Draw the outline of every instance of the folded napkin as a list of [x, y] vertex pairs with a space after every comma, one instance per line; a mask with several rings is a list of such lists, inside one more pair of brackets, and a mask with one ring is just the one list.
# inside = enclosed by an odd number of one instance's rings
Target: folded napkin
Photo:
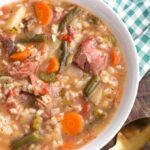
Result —
[[141, 79], [150, 68], [150, 0], [102, 0], [111, 7], [119, 15], [126, 25], [135, 43], [135, 44], [139, 59], [140, 78]]

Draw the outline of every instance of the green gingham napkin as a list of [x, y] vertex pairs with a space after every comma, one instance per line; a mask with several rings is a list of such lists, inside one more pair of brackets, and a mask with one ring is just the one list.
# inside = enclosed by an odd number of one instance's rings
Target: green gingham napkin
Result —
[[135, 43], [136, 48], [139, 58], [140, 80], [150, 68], [150, 0], [102, 0], [106, 3], [111, 7], [112, 7], [115, 12], [119, 15], [126, 25], [129, 31], [132, 36]]

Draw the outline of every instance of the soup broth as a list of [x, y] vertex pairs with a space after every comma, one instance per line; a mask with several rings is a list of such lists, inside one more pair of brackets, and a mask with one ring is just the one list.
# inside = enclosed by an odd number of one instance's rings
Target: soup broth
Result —
[[92, 140], [109, 124], [120, 103], [123, 91], [126, 74], [126, 69], [123, 54], [117, 40], [105, 22], [87, 10], [73, 3], [57, 0], [24, 0], [0, 7], [0, 11], [0, 150], [69, 150], [78, 149]]

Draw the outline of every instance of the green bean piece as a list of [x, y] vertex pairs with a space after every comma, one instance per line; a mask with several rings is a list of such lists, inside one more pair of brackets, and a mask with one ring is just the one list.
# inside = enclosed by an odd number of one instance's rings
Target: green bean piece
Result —
[[104, 36], [103, 38], [105, 43], [113, 42], [111, 43], [115, 45], [117, 44], [117, 41], [115, 37], [113, 36], [115, 35], [110, 35], [108, 36]]
[[17, 42], [22, 43], [33, 43], [31, 42], [36, 43], [43, 42], [47, 40], [47, 36], [44, 34], [38, 34], [32, 37], [23, 37], [17, 40]]
[[41, 118], [38, 114], [36, 114], [32, 124], [32, 129], [34, 130], [38, 130], [41, 124], [43, 119], [42, 120], [42, 116]]
[[51, 82], [55, 82], [56, 80], [56, 75], [53, 73], [40, 72], [39, 77], [39, 78], [45, 82], [50, 83]]
[[68, 49], [68, 43], [67, 42], [63, 42], [61, 45], [60, 50], [61, 48], [61, 53], [59, 61], [60, 61], [60, 67], [59, 72], [62, 72], [64, 68], [65, 64], [66, 66], [66, 61], [69, 54]]
[[109, 43], [111, 39], [110, 38], [109, 36], [104, 36], [103, 38], [105, 43]]
[[12, 150], [18, 150], [25, 146], [30, 145], [30, 144], [38, 142], [40, 140], [40, 136], [38, 132], [34, 131], [36, 132], [33, 132], [25, 136], [24, 137], [13, 142], [11, 146], [12, 148]]
[[66, 93], [66, 89], [64, 88], [62, 88], [60, 92], [60, 97], [63, 98], [64, 98], [64, 97]]
[[95, 75], [94, 75], [90, 81], [88, 82], [83, 91], [84, 95], [88, 97], [95, 89], [98, 85], [100, 83], [100, 79], [99, 76]]
[[117, 43], [117, 41], [114, 35], [111, 35], [110, 38], [113, 44], [116, 45]]
[[66, 65], [72, 64], [74, 56], [73, 54], [69, 53], [66, 61]]
[[94, 107], [93, 110], [93, 115], [96, 120], [99, 119], [103, 118], [105, 115], [104, 113], [100, 111], [97, 107]]
[[72, 101], [64, 99], [62, 102], [63, 106], [67, 107], [65, 106], [71, 106], [72, 105]]
[[81, 13], [81, 8], [77, 7], [75, 7], [69, 11], [63, 18], [59, 26], [59, 31], [62, 32], [63, 32], [65, 28], [66, 28], [69, 23], [71, 23], [74, 18], [75, 17]]
[[89, 15], [91, 16], [88, 16], [87, 21], [88, 19], [88, 22], [92, 24], [97, 25], [99, 21], [99, 18], [93, 15]]

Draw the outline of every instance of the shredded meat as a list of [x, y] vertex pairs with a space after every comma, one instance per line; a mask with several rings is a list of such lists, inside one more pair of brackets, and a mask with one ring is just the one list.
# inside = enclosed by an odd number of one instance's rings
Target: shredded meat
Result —
[[5, 36], [1, 34], [0, 35], [0, 42], [1, 42], [3, 47], [8, 53], [9, 54], [16, 50], [17, 49], [15, 43], [14, 45], [14, 41], [12, 39]]
[[96, 42], [93, 38], [89, 38], [85, 40], [81, 43], [81, 44], [79, 49], [75, 55], [74, 59], [74, 63], [79, 67], [86, 72], [90, 73], [91, 74], [99, 74], [100, 71], [106, 66], [107, 62], [108, 56], [107, 54], [103, 52], [101, 53], [97, 50], [96, 46]]
[[42, 100], [40, 99], [36, 99], [35, 104], [36, 107], [42, 110], [45, 110], [47, 107], [46, 103]]
[[6, 103], [7, 107], [10, 108], [16, 108], [18, 103], [16, 99], [12, 96], [10, 95], [7, 100]]
[[39, 66], [39, 62], [35, 60], [27, 60], [29, 59], [25, 60], [25, 61], [18, 65], [19, 64], [11, 66], [8, 68], [8, 73], [12, 76], [18, 78], [23, 78], [27, 77], [32, 73], [36, 72], [38, 70]]
[[41, 80], [36, 76], [34, 74], [30, 74], [30, 78], [32, 86], [33, 86], [34, 94], [37, 95], [42, 95], [49, 94], [51, 97], [56, 98], [54, 97], [59, 97], [59, 95], [61, 88], [59, 86], [51, 85], [53, 84], [49, 85]]
[[38, 77], [37, 77], [33, 74], [31, 73], [29, 77], [30, 77], [31, 83], [33, 87], [34, 95], [44, 95], [48, 93], [50, 93], [49, 87], [48, 84], [47, 84], [44, 82], [38, 79]]
[[35, 105], [38, 109], [43, 110], [43, 111], [41, 115], [41, 116], [44, 120], [48, 120], [50, 116], [50, 114], [47, 110], [47, 106], [41, 99], [38, 99], [35, 101]]
[[61, 20], [63, 16], [63, 12], [55, 12], [57, 11], [54, 12], [53, 23], [57, 23]]

